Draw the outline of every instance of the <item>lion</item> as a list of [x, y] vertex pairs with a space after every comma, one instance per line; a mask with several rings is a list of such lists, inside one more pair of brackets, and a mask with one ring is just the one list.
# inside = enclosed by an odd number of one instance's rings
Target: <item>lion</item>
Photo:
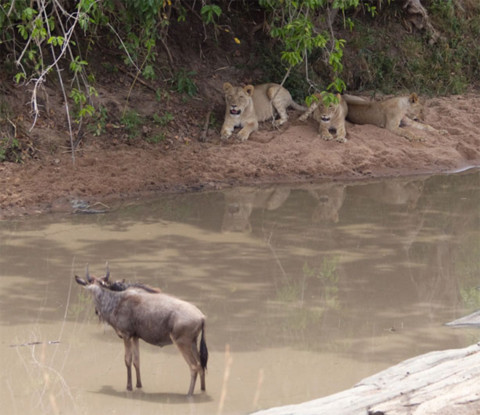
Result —
[[[258, 129], [258, 123], [270, 119], [274, 119], [274, 126], [278, 127], [284, 124], [288, 119], [286, 110], [289, 106], [300, 111], [305, 111], [306, 108], [296, 103], [292, 98], [288, 90], [278, 84], [272, 83], [262, 84], [255, 87], [251, 84], [244, 87], [235, 87], [227, 82], [222, 86], [225, 93], [226, 108], [225, 119], [221, 131], [221, 139], [226, 141], [232, 134], [235, 127], [242, 127], [238, 134], [238, 138], [242, 141], [248, 140], [250, 134]], [[275, 120], [275, 114], [279, 114], [279, 119]]]
[[299, 119], [304, 122], [313, 112], [313, 117], [318, 123], [318, 133], [322, 139], [329, 141], [333, 139], [339, 142], [343, 143], [347, 141], [346, 137], [345, 120], [348, 110], [347, 105], [340, 94], [336, 95], [338, 102], [327, 106], [324, 104], [322, 94], [313, 94], [317, 99]]
[[225, 208], [222, 226], [222, 232], [237, 232], [248, 233], [252, 232], [252, 226], [250, 220], [253, 210], [265, 210], [272, 211], [280, 208], [290, 195], [290, 188], [283, 186], [272, 186], [274, 187], [262, 188], [238, 187], [239, 188], [229, 189], [224, 192], [225, 198]]
[[410, 96], [396, 97], [380, 101], [369, 101], [359, 97], [348, 95], [344, 95], [344, 99], [348, 106], [348, 112], [347, 119], [353, 123], [358, 124], [371, 124], [388, 130], [411, 141], [425, 141], [425, 138], [419, 137], [410, 131], [401, 127], [406, 126], [410, 126], [418, 129], [445, 134], [445, 131], [440, 131], [429, 125], [416, 121], [419, 120], [424, 120], [424, 106], [420, 101], [416, 93], [412, 93]]
[[346, 187], [344, 184], [328, 183], [320, 183], [307, 187], [308, 192], [316, 201], [316, 205], [312, 213], [312, 221], [314, 224], [325, 223], [338, 223], [339, 219], [339, 214], [344, 202], [346, 194]]

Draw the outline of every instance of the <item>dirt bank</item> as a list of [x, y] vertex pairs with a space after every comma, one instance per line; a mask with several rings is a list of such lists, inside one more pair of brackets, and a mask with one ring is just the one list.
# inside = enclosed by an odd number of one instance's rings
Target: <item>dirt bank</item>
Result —
[[[278, 132], [266, 123], [244, 143], [234, 140], [224, 143], [219, 140], [222, 112], [221, 104], [215, 104], [214, 113], [219, 121], [209, 131], [206, 143], [198, 140], [205, 121], [208, 105], [202, 101], [193, 102], [184, 117], [191, 120], [188, 128], [173, 124], [170, 138], [156, 144], [141, 140], [134, 145], [113, 135], [109, 139], [94, 137], [83, 140], [76, 153], [75, 165], [66, 147], [68, 136], [65, 131], [54, 132], [47, 120], [38, 124], [32, 135], [34, 143], [42, 141], [44, 147], [36, 152], [36, 158], [26, 158], [23, 163], [0, 163], [0, 219], [10, 216], [57, 210], [71, 210], [71, 200], [82, 199], [90, 203], [101, 202], [108, 204], [115, 200], [164, 191], [184, 191], [221, 188], [238, 184], [255, 184], [285, 182], [293, 183], [326, 179], [356, 179], [452, 171], [480, 164], [480, 95], [467, 95], [427, 100], [426, 122], [438, 129], [446, 130], [448, 134], [420, 133], [427, 138], [425, 142], [410, 143], [406, 139], [372, 126], [347, 125], [348, 143], [324, 142], [317, 137], [314, 120], [303, 123], [297, 120], [298, 114], [290, 112], [290, 122]], [[66, 146], [57, 146], [55, 152], [45, 150], [45, 138], [52, 138], [56, 133]], [[141, 133], [147, 137], [151, 132], [147, 129]]]

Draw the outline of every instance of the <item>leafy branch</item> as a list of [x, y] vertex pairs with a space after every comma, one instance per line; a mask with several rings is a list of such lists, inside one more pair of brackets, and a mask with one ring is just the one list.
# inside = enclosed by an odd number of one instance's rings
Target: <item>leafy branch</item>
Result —
[[358, 6], [360, 0], [336, 0], [332, 1], [324, 0], [300, 0], [288, 2], [281, 0], [259, 0], [260, 5], [268, 11], [269, 15], [270, 35], [282, 43], [281, 60], [285, 63], [287, 76], [294, 67], [304, 63], [306, 80], [312, 89], [317, 91], [324, 89], [318, 87], [311, 79], [310, 75], [309, 58], [313, 52], [320, 51], [324, 56], [324, 61], [332, 68], [333, 79], [326, 89], [332, 92], [322, 94], [326, 99], [330, 99], [334, 92], [342, 92], [345, 88], [345, 82], [340, 78], [343, 68], [342, 62], [343, 52], [346, 41], [342, 39], [337, 39], [332, 26], [333, 20], [339, 10], [344, 15], [346, 9]]
[[[23, 42], [20, 53], [15, 60], [15, 64], [20, 70], [15, 76], [16, 82], [26, 85], [33, 84], [33, 88], [30, 101], [31, 105], [33, 120], [30, 131], [34, 128], [41, 113], [38, 97], [39, 91], [46, 81], [47, 76], [55, 71], [57, 75], [64, 100], [73, 162], [75, 162], [74, 141], [74, 131], [72, 118], [69, 106], [69, 96], [73, 98], [78, 111], [75, 121], [78, 125], [78, 131], [81, 127], [82, 119], [93, 112], [93, 106], [86, 101], [96, 92], [90, 84], [85, 69], [88, 63], [82, 58], [79, 50], [75, 48], [77, 44], [73, 39], [78, 26], [85, 31], [93, 20], [92, 13], [97, 9], [97, 0], [80, 0], [72, 12], [67, 11], [59, 0], [38, 0], [35, 4], [37, 8], [27, 7], [21, 9], [22, 5], [13, 0], [10, 4], [9, 12], [5, 14], [6, 18], [11, 20], [3, 24], [7, 28], [11, 29], [17, 19], [16, 28]], [[71, 94], [67, 93], [64, 77], [64, 62], [67, 62], [72, 76], [71, 83], [76, 85]], [[13, 49], [16, 50], [16, 42]]]

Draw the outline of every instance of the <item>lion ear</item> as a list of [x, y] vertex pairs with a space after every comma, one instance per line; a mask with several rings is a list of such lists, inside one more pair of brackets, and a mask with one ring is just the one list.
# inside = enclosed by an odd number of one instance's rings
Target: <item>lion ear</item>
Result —
[[252, 95], [254, 91], [254, 86], [252, 85], [248, 85], [243, 88], [243, 90], [248, 94], [246, 95], [252, 96]]
[[233, 87], [229, 82], [225, 82], [223, 85], [223, 88], [224, 92], [227, 92], [233, 88]]
[[416, 93], [412, 93], [410, 96], [410, 99], [409, 99], [411, 103], [417, 103], [419, 100], [418, 95]]

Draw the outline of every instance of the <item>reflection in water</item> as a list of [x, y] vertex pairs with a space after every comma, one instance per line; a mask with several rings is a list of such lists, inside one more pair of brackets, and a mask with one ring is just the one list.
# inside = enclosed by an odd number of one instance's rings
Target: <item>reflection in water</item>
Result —
[[254, 208], [264, 210], [274, 210], [279, 208], [287, 199], [290, 194], [290, 188], [281, 186], [265, 188], [238, 187], [224, 192], [225, 200], [225, 207], [222, 226], [222, 231], [243, 232], [249, 232], [252, 230], [250, 222], [250, 216]]
[[[2, 382], [0, 401], [8, 414], [45, 413], [186, 414], [243, 414], [260, 408], [298, 402], [323, 396], [352, 386], [361, 379], [411, 356], [433, 350], [465, 346], [478, 340], [477, 330], [453, 330], [443, 324], [479, 307], [480, 206], [479, 171], [466, 174], [360, 183], [337, 183], [231, 189], [222, 192], [167, 196], [139, 204], [130, 203], [105, 216], [47, 216], [0, 223], [0, 325]], [[144, 282], [196, 304], [207, 316], [207, 338], [210, 354], [206, 393], [190, 400], [183, 394], [188, 370], [175, 349], [161, 349], [142, 344], [141, 364], [144, 389], [124, 392], [123, 345], [110, 328], [99, 325], [89, 298], [72, 281], [88, 262], [93, 273], [101, 273], [106, 259], [111, 264], [112, 278]]]

